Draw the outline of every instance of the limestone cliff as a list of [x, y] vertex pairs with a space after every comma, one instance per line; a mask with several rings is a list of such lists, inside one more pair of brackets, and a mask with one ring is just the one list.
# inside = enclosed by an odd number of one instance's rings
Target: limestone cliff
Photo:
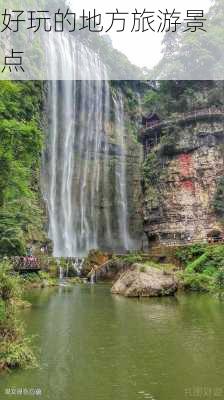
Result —
[[224, 229], [222, 216], [217, 208], [217, 197], [220, 193], [219, 185], [224, 175], [224, 108], [212, 106], [202, 110], [196, 110], [189, 113], [172, 114], [172, 118], [155, 123], [142, 131], [141, 138], [144, 146], [145, 156], [143, 171], [143, 182], [144, 202], [143, 207], [144, 227], [150, 246], [161, 244], [173, 244], [178, 243], [182, 244], [192, 242], [213, 240], [222, 237]]
[[[119, 84], [111, 83], [112, 89], [112, 93], [116, 98], [120, 92], [122, 97], [123, 107], [121, 121], [117, 121], [114, 117], [115, 108], [111, 105], [111, 118], [110, 123], [107, 128], [107, 132], [109, 145], [108, 159], [105, 168], [109, 170], [104, 172], [110, 176], [107, 187], [101, 185], [102, 194], [99, 209], [106, 207], [112, 210], [117, 208], [117, 195], [116, 190], [119, 190], [116, 184], [116, 178], [118, 173], [124, 168], [125, 172], [125, 181], [127, 196], [127, 222], [130, 239], [130, 249], [140, 249], [144, 237], [143, 224], [141, 210], [142, 197], [141, 180], [141, 168], [143, 160], [143, 149], [138, 140], [138, 135], [140, 116], [138, 97], [138, 93], [139, 87], [135, 88], [131, 83], [125, 82]], [[117, 234], [117, 239], [113, 243], [113, 249], [119, 252], [120, 248], [119, 237], [119, 222], [114, 214], [113, 225], [113, 229]], [[107, 249], [104, 239], [103, 227], [100, 235], [101, 239], [101, 247]], [[110, 194], [108, 203], [106, 205], [104, 194], [107, 190]], [[121, 140], [120, 131], [123, 130], [123, 140]], [[122, 156], [122, 146], [124, 150], [124, 156]]]

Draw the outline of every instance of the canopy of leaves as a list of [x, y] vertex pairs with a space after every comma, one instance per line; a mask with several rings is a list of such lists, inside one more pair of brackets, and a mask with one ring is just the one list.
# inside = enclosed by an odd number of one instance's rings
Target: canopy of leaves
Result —
[[223, 0], [213, 0], [211, 7], [206, 16], [206, 21], [205, 25], [206, 33], [202, 30], [182, 32], [180, 29], [175, 34], [172, 32], [167, 32], [163, 41], [163, 57], [159, 63], [152, 72], [152, 76], [157, 79], [164, 79], [168, 80], [173, 79], [193, 79], [197, 80], [204, 79], [223, 79], [224, 73], [223, 64], [224, 66], [224, 26], [223, 22], [224, 10], [224, 4]]
[[43, 141], [43, 136], [39, 126], [41, 103], [42, 84], [35, 82], [23, 82], [1, 81], [0, 84], [0, 254], [5, 255], [15, 255], [24, 253], [25, 245], [31, 223], [39, 227], [41, 226], [41, 211], [39, 205], [38, 175]]
[[144, 109], [146, 113], [152, 112], [156, 112], [162, 117], [166, 117], [173, 113], [181, 113], [206, 108], [217, 106], [223, 106], [224, 102], [224, 86], [223, 81], [174, 81], [159, 81], [151, 83], [151, 88], [145, 92], [143, 103]]

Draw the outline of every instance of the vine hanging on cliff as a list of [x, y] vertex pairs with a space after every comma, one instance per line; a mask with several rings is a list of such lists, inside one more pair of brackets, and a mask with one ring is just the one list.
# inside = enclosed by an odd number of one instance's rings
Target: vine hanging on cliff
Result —
[[214, 197], [213, 206], [215, 211], [220, 217], [224, 217], [224, 176], [222, 176], [219, 181], [218, 183], [216, 192]]

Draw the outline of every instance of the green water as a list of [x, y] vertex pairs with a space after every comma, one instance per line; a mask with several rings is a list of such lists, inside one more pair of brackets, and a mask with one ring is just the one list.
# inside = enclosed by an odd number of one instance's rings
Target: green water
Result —
[[[9, 375], [1, 376], [0, 400], [35, 398], [43, 400], [133, 400], [139, 399], [162, 400], [180, 400], [196, 398], [224, 399], [224, 303], [209, 295], [183, 295], [173, 298], [136, 300], [112, 296], [107, 285], [85, 285], [68, 288], [47, 289], [40, 291], [34, 291], [29, 297], [33, 305], [32, 309], [22, 311], [20, 316], [24, 321], [30, 334], [37, 334], [34, 341], [40, 352], [40, 369], [13, 372]], [[42, 390], [42, 396], [14, 395], [7, 395], [5, 390], [25, 388], [29, 389], [38, 388]]]

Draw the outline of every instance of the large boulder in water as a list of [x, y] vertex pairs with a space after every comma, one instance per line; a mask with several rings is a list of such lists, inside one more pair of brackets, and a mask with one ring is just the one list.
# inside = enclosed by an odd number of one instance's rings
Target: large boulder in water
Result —
[[127, 297], [154, 297], [174, 295], [178, 288], [177, 281], [174, 275], [165, 271], [156, 268], [150, 267], [144, 267], [138, 264], [134, 264], [132, 268], [122, 273], [118, 279], [114, 284], [111, 290], [113, 294], [118, 294], [123, 295]]

